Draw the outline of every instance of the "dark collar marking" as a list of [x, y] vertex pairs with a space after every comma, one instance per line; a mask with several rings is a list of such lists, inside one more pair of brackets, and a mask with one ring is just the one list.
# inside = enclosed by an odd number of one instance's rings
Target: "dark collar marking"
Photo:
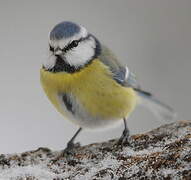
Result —
[[101, 53], [101, 45], [97, 38], [95, 36], [91, 35], [90, 36], [94, 38], [96, 45], [95, 49], [95, 53], [93, 57], [91, 58], [93, 59], [97, 58]]
[[71, 66], [70, 64], [66, 63], [67, 62], [63, 60], [60, 56], [56, 56], [56, 63], [54, 67], [48, 70], [48, 71], [56, 73], [58, 72], [62, 72], [65, 71], [63, 72], [73, 73], [77, 71], [79, 71], [80, 67], [76, 68], [75, 66]]

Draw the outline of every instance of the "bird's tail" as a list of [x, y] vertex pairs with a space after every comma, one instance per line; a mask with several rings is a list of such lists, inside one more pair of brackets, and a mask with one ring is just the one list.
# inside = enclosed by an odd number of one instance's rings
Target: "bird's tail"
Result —
[[175, 120], [176, 116], [176, 114], [174, 110], [171, 107], [160, 101], [156, 98], [150, 93], [149, 93], [137, 88], [135, 90], [141, 98], [140, 97], [141, 101], [140, 104], [143, 105], [153, 112], [153, 113], [157, 118], [159, 120], [171, 122], [171, 121]]

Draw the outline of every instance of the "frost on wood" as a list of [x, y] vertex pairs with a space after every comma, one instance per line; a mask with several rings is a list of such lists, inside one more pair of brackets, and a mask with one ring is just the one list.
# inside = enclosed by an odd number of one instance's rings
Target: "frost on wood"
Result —
[[71, 179], [82, 180], [105, 179], [103, 180], [112, 179], [167, 179], [180, 179], [191, 180], [191, 121], [180, 121], [174, 123], [162, 126], [147, 133], [135, 135], [131, 136], [130, 141], [131, 146], [125, 145], [122, 149], [116, 146], [117, 139], [102, 143], [98, 143], [76, 148], [73, 153], [64, 156], [59, 158], [55, 161], [56, 158], [60, 152], [53, 152], [46, 148], [40, 148], [34, 151], [31, 151], [20, 154], [8, 155], [0, 155], [0, 180], [54, 180]]

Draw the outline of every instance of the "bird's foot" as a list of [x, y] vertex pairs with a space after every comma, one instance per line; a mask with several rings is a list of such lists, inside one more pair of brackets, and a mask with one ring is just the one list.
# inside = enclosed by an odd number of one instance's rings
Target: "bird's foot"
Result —
[[122, 134], [117, 143], [117, 147], [121, 147], [122, 150], [124, 146], [131, 146], [130, 142], [129, 131], [125, 129]]
[[57, 158], [52, 159], [51, 162], [54, 163], [58, 161], [64, 157], [69, 158], [70, 155], [74, 155], [75, 152], [74, 151], [75, 149], [81, 146], [80, 143], [78, 143], [68, 142], [67, 145], [67, 147], [59, 153], [56, 157]]
[[68, 141], [67, 146], [62, 152], [63, 156], [65, 155], [69, 155], [74, 153], [75, 148], [77, 148], [81, 146], [79, 142], [77, 143], [69, 142]]

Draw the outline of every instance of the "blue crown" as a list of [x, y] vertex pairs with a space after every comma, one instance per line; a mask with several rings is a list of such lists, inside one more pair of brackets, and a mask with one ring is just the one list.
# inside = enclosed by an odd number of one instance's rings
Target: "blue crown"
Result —
[[53, 40], [59, 40], [63, 38], [67, 38], [71, 37], [76, 34], [80, 31], [80, 26], [72, 22], [67, 21], [63, 21], [65, 22], [62, 22], [56, 25], [50, 33], [50, 39]]

